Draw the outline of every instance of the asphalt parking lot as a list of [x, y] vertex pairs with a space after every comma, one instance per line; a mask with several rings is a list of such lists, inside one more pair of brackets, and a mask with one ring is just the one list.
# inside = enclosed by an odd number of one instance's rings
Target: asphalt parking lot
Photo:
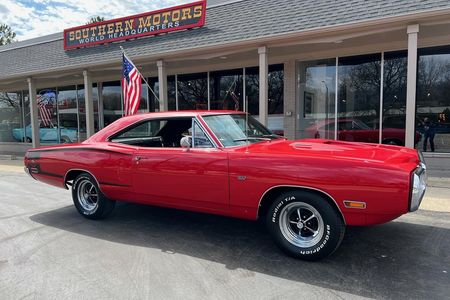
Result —
[[434, 179], [420, 210], [383, 225], [363, 228], [349, 228], [341, 246], [333, 256], [320, 262], [308, 263], [287, 257], [274, 246], [261, 223], [138, 205], [122, 204], [117, 206], [112, 217], [103, 221], [89, 221], [79, 216], [72, 204], [69, 192], [39, 183], [31, 179], [12, 164], [0, 166], [0, 299], [59, 299], [63, 298], [128, 299], [207, 299], [380, 298], [399, 299], [422, 298], [437, 299], [448, 298], [450, 294], [450, 188], [446, 179]]

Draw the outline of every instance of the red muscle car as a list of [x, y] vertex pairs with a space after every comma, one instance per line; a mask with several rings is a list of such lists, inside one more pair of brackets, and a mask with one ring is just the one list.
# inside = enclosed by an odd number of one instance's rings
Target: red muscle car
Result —
[[314, 139], [291, 141], [272, 133], [250, 116], [241, 112], [221, 111], [196, 111], [192, 112], [165, 112], [144, 114], [121, 118], [80, 144], [52, 146], [29, 150], [25, 158], [25, 169], [34, 179], [65, 189], [71, 188], [73, 201], [79, 213], [88, 219], [100, 219], [110, 214], [117, 201], [126, 201], [222, 215], [251, 220], [265, 218], [269, 232], [278, 246], [290, 255], [307, 260], [317, 260], [333, 253], [341, 242], [347, 225], [369, 225], [387, 222], [407, 213], [418, 209], [426, 189], [426, 168], [421, 155], [415, 150], [397, 146]]

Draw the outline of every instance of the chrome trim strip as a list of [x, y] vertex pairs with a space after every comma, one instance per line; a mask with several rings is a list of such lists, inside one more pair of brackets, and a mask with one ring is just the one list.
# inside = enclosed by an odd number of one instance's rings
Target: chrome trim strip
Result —
[[334, 203], [335, 203], [338, 210], [341, 215], [345, 225], [346, 223], [346, 221], [344, 215], [341, 210], [336, 200], [328, 193], [324, 191], [319, 189], [306, 186], [294, 185], [277, 185], [271, 187], [264, 192], [259, 201], [258, 208], [258, 213], [259, 215], [259, 210], [261, 206], [261, 202], [265, 195], [270, 191], [275, 188], [282, 187], [289, 187], [300, 188], [317, 191], [322, 193], [326, 195], [331, 199], [332, 199]]
[[[214, 148], [218, 149], [219, 147], [212, 137], [210, 135], [206, 129], [204, 127], [202, 123], [199, 119], [197, 115], [196, 117], [193, 118], [193, 120], [199, 127], [203, 132], [208, 139], [209, 139], [211, 143], [214, 147]], [[194, 129], [193, 127], [193, 131], [194, 133]]]

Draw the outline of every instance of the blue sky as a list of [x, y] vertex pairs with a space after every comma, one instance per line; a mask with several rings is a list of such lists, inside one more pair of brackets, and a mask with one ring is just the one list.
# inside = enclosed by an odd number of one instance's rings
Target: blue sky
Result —
[[18, 40], [23, 40], [63, 31], [66, 28], [85, 24], [92, 16], [100, 15], [108, 19], [119, 17], [150, 11], [161, 8], [168, 7], [183, 3], [193, 2], [193, 0], [156, 0], [152, 1], [138, 0], [20, 0], [16, 1], [10, 0], [2, 0], [0, 3], [0, 23], [5, 23], [10, 26], [16, 32]]

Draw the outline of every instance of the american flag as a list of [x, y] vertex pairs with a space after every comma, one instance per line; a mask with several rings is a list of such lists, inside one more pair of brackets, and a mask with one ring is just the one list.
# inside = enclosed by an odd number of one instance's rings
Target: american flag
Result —
[[123, 53], [123, 70], [122, 87], [124, 99], [124, 108], [125, 116], [133, 115], [137, 112], [140, 102], [142, 85], [142, 81], [141, 76], [139, 72], [132, 62]]
[[52, 108], [47, 107], [47, 104], [45, 100], [45, 97], [38, 96], [37, 100], [39, 111], [40, 117], [42, 122], [44, 126], [48, 126], [51, 124], [52, 118]]

